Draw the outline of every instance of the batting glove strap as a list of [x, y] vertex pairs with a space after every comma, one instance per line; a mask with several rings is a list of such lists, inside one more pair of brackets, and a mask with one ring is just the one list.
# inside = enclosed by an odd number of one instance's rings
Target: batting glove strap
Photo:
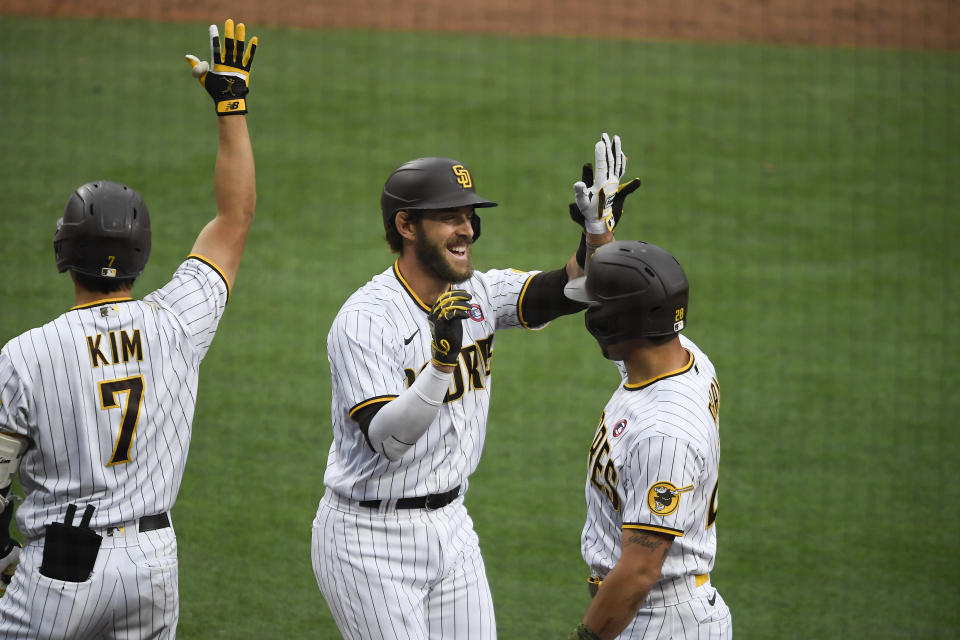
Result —
[[449, 341], [445, 339], [441, 339], [438, 344], [437, 340], [432, 341], [431, 345], [432, 351], [432, 363], [441, 366], [456, 366], [460, 348], [453, 350]]

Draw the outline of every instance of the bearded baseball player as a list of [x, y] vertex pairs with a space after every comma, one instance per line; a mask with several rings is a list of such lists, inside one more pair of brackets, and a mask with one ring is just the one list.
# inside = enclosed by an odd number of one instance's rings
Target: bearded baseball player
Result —
[[602, 414], [589, 451], [586, 486], [587, 518], [582, 535], [582, 553], [592, 575], [588, 581], [593, 600], [579, 626], [569, 637], [576, 640], [645, 639], [727, 639], [733, 636], [731, 612], [709, 580], [717, 549], [716, 523], [718, 490], [720, 392], [715, 369], [706, 354], [679, 333], [686, 326], [689, 288], [683, 269], [670, 253], [652, 244], [634, 241], [616, 241], [599, 248], [588, 263], [585, 277], [570, 281], [564, 291], [570, 299], [590, 305], [585, 315], [586, 327], [601, 347], [604, 356], [618, 363], [623, 379]]
[[[191, 437], [199, 368], [215, 334], [238, 269], [255, 206], [254, 162], [245, 119], [248, 77], [257, 39], [245, 42], [244, 25], [226, 21], [223, 39], [214, 25], [210, 27], [212, 63], [189, 57], [195, 75], [214, 99], [219, 125], [219, 143], [214, 177], [218, 214], [200, 231], [190, 254], [166, 285], [138, 301], [131, 297], [133, 282], [144, 271], [151, 249], [151, 217], [141, 195], [126, 185], [104, 180], [83, 184], [69, 198], [53, 238], [57, 270], [71, 272], [76, 305], [52, 321], [10, 340], [0, 352], [0, 492], [4, 535], [13, 513], [9, 489], [17, 469], [25, 496], [15, 515], [25, 540], [16, 570], [0, 604], [0, 637], [30, 639], [175, 638], [179, 610], [177, 543], [169, 514], [180, 487]], [[20, 547], [9, 541], [0, 548]]]
[[[476, 193], [475, 178], [465, 165], [450, 158], [430, 157], [407, 161], [389, 176], [381, 194], [381, 207], [387, 242], [399, 259], [353, 294], [338, 312], [328, 336], [328, 355], [331, 369], [333, 439], [325, 474], [326, 489], [313, 524], [312, 561], [317, 583], [343, 636], [351, 640], [393, 639], [416, 640], [462, 638], [485, 640], [497, 637], [493, 606], [476, 533], [463, 502], [470, 476], [477, 467], [485, 438], [492, 380], [495, 332], [516, 327], [537, 329], [559, 316], [583, 310], [584, 305], [564, 298], [563, 285], [582, 272], [573, 255], [563, 268], [547, 272], [504, 270], [474, 271], [471, 251], [482, 230], [476, 210], [497, 205]], [[618, 138], [605, 135], [595, 146], [597, 180], [589, 187], [581, 183], [576, 192], [583, 205], [586, 239], [591, 249], [612, 239], [612, 203], [627, 161]]]

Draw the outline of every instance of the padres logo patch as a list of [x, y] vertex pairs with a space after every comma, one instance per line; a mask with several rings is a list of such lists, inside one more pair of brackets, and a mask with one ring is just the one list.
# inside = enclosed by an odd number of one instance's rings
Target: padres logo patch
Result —
[[680, 488], [667, 481], [660, 481], [653, 484], [648, 491], [647, 499], [648, 506], [655, 515], [665, 516], [671, 514], [678, 508], [680, 499], [680, 494], [693, 490], [694, 486], [690, 485]]
[[451, 167], [452, 170], [457, 177], [457, 182], [465, 189], [472, 187], [472, 179], [468, 170], [463, 166], [458, 164]]

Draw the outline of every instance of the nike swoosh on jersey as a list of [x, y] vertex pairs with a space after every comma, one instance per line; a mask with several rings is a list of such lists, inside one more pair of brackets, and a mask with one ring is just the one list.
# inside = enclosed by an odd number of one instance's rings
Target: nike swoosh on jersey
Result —
[[716, 602], [717, 592], [715, 591], [713, 595], [709, 598], [708, 599], [708, 603], [710, 606], [714, 606], [715, 600]]
[[419, 327], [411, 336], [405, 339], [404, 340], [404, 345], [409, 345], [410, 343], [419, 332]]

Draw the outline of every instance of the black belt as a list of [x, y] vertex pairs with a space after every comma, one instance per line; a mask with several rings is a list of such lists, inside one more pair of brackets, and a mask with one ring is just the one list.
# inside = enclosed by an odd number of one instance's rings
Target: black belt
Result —
[[170, 527], [170, 521], [167, 513], [163, 513], [142, 517], [139, 521], [138, 528], [139, 532], [147, 532]]
[[[459, 496], [461, 487], [458, 486], [448, 492], [419, 497], [405, 498], [401, 498], [396, 501], [396, 509], [423, 509], [434, 510], [439, 509], [448, 505]], [[381, 500], [366, 500], [358, 502], [361, 507], [379, 508], [383, 501]]]

